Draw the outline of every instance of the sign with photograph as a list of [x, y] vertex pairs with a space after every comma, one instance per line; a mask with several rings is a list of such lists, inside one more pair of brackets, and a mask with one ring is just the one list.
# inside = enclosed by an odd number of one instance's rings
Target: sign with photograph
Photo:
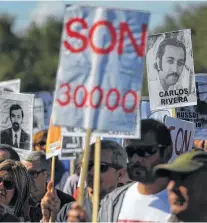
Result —
[[19, 93], [20, 91], [20, 86], [21, 80], [19, 79], [16, 79], [12, 80], [0, 82], [0, 90], [12, 92]]
[[193, 106], [183, 107], [177, 108], [176, 111], [177, 118], [192, 122], [194, 122], [196, 126], [195, 139], [199, 139], [206, 140], [207, 138], [207, 74], [196, 74], [197, 103], [197, 105]]
[[33, 107], [34, 95], [28, 94], [23, 94], [4, 91], [0, 93], [0, 144], [7, 144], [17, 149], [28, 150], [32, 150], [32, 140], [33, 118]]
[[191, 37], [191, 29], [186, 29], [173, 32], [165, 33], [154, 35], [148, 37], [148, 42], [146, 60], [148, 80], [150, 103], [151, 110], [189, 106], [198, 104], [197, 103], [195, 81], [193, 55]]

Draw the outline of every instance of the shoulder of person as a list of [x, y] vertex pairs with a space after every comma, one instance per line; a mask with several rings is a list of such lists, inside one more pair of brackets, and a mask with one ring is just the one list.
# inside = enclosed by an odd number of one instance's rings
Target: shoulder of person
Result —
[[105, 196], [101, 201], [101, 206], [102, 204], [106, 204], [110, 201], [112, 202], [116, 202], [116, 201], [119, 197], [122, 194], [126, 192], [129, 187], [138, 182], [132, 182], [130, 183], [129, 183], [123, 186], [117, 188], [110, 193]]
[[65, 193], [60, 190], [56, 189], [58, 198], [60, 199], [61, 203], [61, 207], [66, 204], [72, 202], [76, 200], [72, 197], [72, 196]]

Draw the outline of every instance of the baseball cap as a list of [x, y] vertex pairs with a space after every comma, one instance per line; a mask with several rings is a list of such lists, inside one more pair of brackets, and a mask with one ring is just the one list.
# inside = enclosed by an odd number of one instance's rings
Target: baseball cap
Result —
[[134, 146], [139, 147], [143, 147], [154, 146], [159, 145], [168, 146], [172, 145], [172, 142], [170, 132], [166, 126], [162, 123], [156, 120], [152, 119], [143, 119], [145, 120], [141, 120], [141, 139], [127, 139], [126, 142], [126, 150], [129, 149]]
[[189, 174], [198, 170], [205, 166], [207, 167], [207, 153], [199, 151], [195, 152], [191, 151], [193, 152], [188, 152], [181, 155], [176, 158], [172, 163], [166, 164], [161, 164], [154, 167], [153, 171], [155, 175], [160, 176], [169, 176], [171, 172], [183, 174]]

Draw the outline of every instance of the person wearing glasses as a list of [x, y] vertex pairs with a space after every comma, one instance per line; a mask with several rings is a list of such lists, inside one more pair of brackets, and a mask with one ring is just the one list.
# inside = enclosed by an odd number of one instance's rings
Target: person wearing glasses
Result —
[[1, 214], [1, 221], [14, 221], [15, 220], [13, 216], [16, 216], [20, 220], [16, 219], [16, 221], [25, 221], [25, 209], [30, 192], [31, 183], [30, 178], [25, 167], [18, 161], [8, 160], [6, 160], [0, 163], [0, 203], [2, 208], [2, 205], [5, 209], [5, 215], [2, 216], [2, 211]]
[[[47, 190], [47, 186], [51, 187], [51, 183], [48, 185], [47, 183], [50, 177], [50, 161], [46, 159], [45, 153], [40, 151], [32, 151], [25, 156], [23, 161], [22, 162], [23, 164], [26, 168], [30, 177], [31, 177], [32, 181], [31, 192], [29, 201], [30, 209], [30, 217], [32, 222], [38, 222], [41, 220], [42, 216], [41, 210], [40, 203], [45, 194]], [[58, 198], [56, 203], [58, 203], [61, 207], [66, 203], [68, 203], [74, 201], [73, 197], [64, 193], [60, 190], [56, 190], [56, 193]]]
[[206, 193], [207, 183], [206, 177], [207, 169], [207, 153], [200, 151], [198, 152], [188, 152], [177, 157], [172, 163], [159, 165], [154, 168], [155, 175], [159, 178], [167, 177], [171, 180], [168, 186], [168, 192], [171, 211], [172, 215], [169, 221], [172, 222], [207, 222], [207, 215], [206, 211], [207, 207], [207, 191]]
[[[159, 164], [166, 163], [168, 162], [172, 155], [172, 142], [170, 132], [164, 124], [152, 119], [141, 120], [141, 139], [131, 139], [126, 141], [127, 144], [126, 149], [128, 156], [129, 163], [127, 167], [129, 178], [135, 182], [126, 185], [116, 190], [109, 194], [102, 200], [99, 212], [99, 222], [162, 222], [167, 221], [170, 216], [170, 206], [168, 201], [167, 186], [169, 181], [168, 178], [156, 179], [155, 181], [153, 174], [153, 167]], [[76, 222], [85, 220], [85, 212], [77, 205], [73, 206], [73, 210], [68, 212], [68, 222]]]
[[[125, 149], [118, 143], [114, 141], [110, 140], [101, 140], [101, 152], [100, 175], [100, 200], [104, 198], [108, 194], [117, 188], [119, 183], [122, 182], [125, 177], [127, 165], [127, 155]], [[89, 161], [87, 181], [88, 190], [88, 194], [85, 195], [84, 204], [83, 206], [85, 210], [86, 214], [86, 221], [91, 222], [92, 218], [92, 202], [91, 198], [93, 194], [94, 167], [94, 158], [95, 142], [91, 146], [91, 152]], [[73, 211], [73, 207], [77, 205], [76, 201], [71, 203], [67, 204], [58, 212], [58, 210], [56, 211], [57, 215], [56, 222], [67, 222], [67, 212], [72, 209]], [[48, 208], [48, 203], [52, 203], [43, 199], [41, 203], [42, 205], [42, 212], [47, 213], [52, 210]], [[49, 215], [43, 216], [42, 222], [47, 222], [49, 219]]]

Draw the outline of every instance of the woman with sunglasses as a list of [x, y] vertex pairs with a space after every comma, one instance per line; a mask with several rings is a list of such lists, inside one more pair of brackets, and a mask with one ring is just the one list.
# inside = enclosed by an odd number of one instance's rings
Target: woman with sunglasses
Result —
[[23, 220], [24, 216], [24, 211], [30, 192], [30, 178], [25, 167], [18, 161], [8, 160], [3, 161], [5, 162], [0, 163], [0, 204], [7, 207], [6, 208], [10, 213], [17, 217]]

